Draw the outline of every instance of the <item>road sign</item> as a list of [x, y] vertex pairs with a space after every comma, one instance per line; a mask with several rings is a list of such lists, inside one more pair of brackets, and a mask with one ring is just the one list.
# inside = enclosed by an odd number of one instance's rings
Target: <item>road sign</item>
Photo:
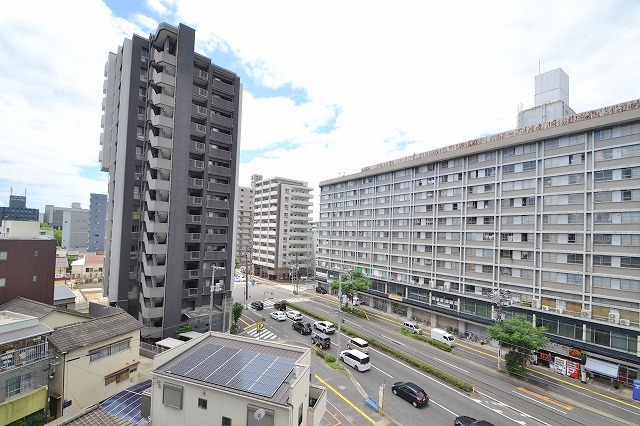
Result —
[[256, 325], [256, 331], [259, 333], [265, 330], [265, 322], [258, 322]]

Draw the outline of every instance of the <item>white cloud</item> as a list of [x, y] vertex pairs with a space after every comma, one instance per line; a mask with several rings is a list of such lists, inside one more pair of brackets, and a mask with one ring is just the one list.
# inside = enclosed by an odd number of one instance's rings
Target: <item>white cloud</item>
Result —
[[[28, 191], [28, 203], [69, 205], [74, 192], [87, 201], [89, 191], [106, 192], [105, 177], [94, 180], [80, 178], [82, 168], [97, 168], [102, 76], [106, 55], [134, 33], [147, 37], [157, 22], [184, 23], [196, 28], [198, 48], [215, 62], [221, 53], [238, 58], [231, 69], [244, 77], [241, 150], [265, 153], [240, 165], [240, 183], [247, 186], [252, 173], [301, 179], [317, 189], [318, 182], [380, 162], [514, 128], [518, 103], [533, 107], [534, 81], [540, 60], [542, 72], [561, 66], [571, 78], [570, 105], [577, 112], [638, 98], [637, 73], [640, 63], [640, 3], [619, 1], [511, 2], [349, 1], [302, 2], [296, 1], [246, 2], [146, 0], [146, 9], [117, 15], [97, 0], [31, 4], [16, 2], [6, 6], [0, 19], [3, 48], [0, 52], [0, 127], [5, 131], [0, 143], [0, 201], [8, 200], [8, 186]], [[289, 87], [307, 96], [303, 102], [288, 96]], [[268, 98], [260, 88], [278, 89]], [[327, 132], [326, 126], [335, 120], [335, 127]]]

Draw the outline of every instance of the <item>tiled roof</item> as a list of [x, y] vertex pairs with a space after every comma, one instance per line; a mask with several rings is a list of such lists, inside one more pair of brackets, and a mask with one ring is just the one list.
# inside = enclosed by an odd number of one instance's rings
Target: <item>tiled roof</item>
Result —
[[61, 327], [55, 330], [49, 337], [49, 342], [62, 352], [67, 352], [74, 349], [96, 343], [116, 337], [142, 328], [142, 324], [126, 312], [122, 311], [115, 314], [97, 318], [84, 322]]
[[60, 418], [46, 424], [54, 426], [70, 425], [71, 426], [125, 426], [134, 425], [134, 423], [129, 422], [111, 415], [100, 405], [93, 405], [74, 415]]
[[0, 310], [4, 310], [27, 315], [40, 319], [48, 315], [57, 310], [55, 306], [21, 297], [16, 297], [0, 306]]

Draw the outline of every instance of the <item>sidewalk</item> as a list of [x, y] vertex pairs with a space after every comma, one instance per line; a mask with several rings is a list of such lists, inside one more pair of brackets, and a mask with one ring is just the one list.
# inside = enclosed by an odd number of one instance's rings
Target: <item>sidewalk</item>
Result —
[[[528, 364], [527, 370], [534, 371], [545, 375], [551, 379], [564, 382], [576, 387], [600, 394], [606, 397], [617, 399], [640, 407], [640, 401], [633, 399], [631, 386], [622, 386], [616, 390], [611, 382], [603, 379], [589, 379], [587, 383], [583, 383], [578, 379], [574, 379], [568, 376], [559, 374], [552, 370], [543, 366]], [[479, 350], [493, 353], [497, 358], [498, 354], [498, 347], [492, 343], [482, 345], [477, 342], [473, 342], [469, 340], [461, 340], [461, 344], [478, 349]], [[395, 314], [391, 314], [366, 306], [361, 305], [359, 308], [367, 313], [371, 313], [400, 322], [406, 319], [402, 316]], [[540, 382], [539, 376], [532, 374], [528, 374], [526, 380], [522, 383], [527, 383], [538, 387], [542, 390], [546, 390], [545, 386]], [[420, 323], [421, 327], [426, 331], [431, 331], [432, 326]], [[502, 355], [504, 358], [506, 351], [502, 350]], [[517, 380], [519, 379], [510, 377], [510, 379]], [[509, 377], [506, 373], [502, 372], [507, 377]]]

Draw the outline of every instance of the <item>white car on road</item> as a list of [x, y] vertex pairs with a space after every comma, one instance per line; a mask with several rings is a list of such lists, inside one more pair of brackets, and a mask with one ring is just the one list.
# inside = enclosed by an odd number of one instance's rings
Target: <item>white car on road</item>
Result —
[[300, 321], [302, 320], [302, 316], [300, 312], [299, 311], [291, 310], [286, 312], [286, 316], [290, 319], [294, 321]]
[[286, 321], [287, 317], [284, 312], [278, 311], [273, 311], [270, 313], [270, 317], [278, 321]]
[[313, 323], [314, 330], [315, 329], [316, 329], [326, 334], [332, 334], [336, 331], [335, 327], [331, 322], [327, 321], [317, 321]]

